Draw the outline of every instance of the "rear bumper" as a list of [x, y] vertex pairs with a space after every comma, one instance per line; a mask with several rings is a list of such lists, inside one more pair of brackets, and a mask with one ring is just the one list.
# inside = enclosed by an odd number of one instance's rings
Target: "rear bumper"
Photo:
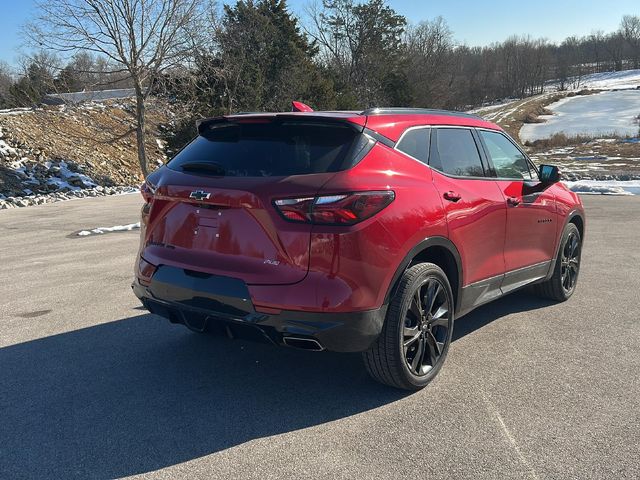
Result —
[[386, 306], [374, 310], [340, 313], [315, 313], [283, 309], [279, 314], [268, 314], [256, 311], [245, 283], [239, 279], [199, 273], [168, 266], [160, 266], [155, 272], [148, 285], [142, 285], [137, 278], [132, 285], [135, 294], [149, 311], [169, 319], [170, 321], [204, 328], [211, 327], [229, 327], [232, 331], [248, 329], [258, 333], [260, 337], [276, 344], [285, 344], [285, 338], [315, 339], [323, 349], [339, 352], [354, 352], [367, 350], [380, 334], [386, 313]]

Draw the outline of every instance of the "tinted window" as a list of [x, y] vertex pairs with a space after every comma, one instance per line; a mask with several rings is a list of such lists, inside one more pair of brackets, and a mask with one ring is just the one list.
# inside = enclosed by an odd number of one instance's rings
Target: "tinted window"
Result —
[[168, 166], [173, 169], [228, 176], [284, 176], [338, 171], [348, 167], [346, 160], [349, 153], [352, 149], [362, 148], [361, 141], [366, 138], [347, 126], [332, 124], [318, 124], [287, 122], [279, 123], [230, 124], [215, 124], [195, 139], [169, 162]]
[[497, 132], [479, 131], [482, 138], [486, 145], [494, 167], [497, 177], [501, 178], [518, 179], [524, 179], [529, 180], [533, 178], [528, 165], [527, 159], [511, 141], [503, 135]]
[[421, 128], [419, 129], [413, 129], [406, 132], [397, 146], [397, 149], [421, 161], [426, 164], [428, 160], [429, 144], [430, 134], [431, 128]]
[[443, 128], [437, 130], [437, 157], [430, 161], [430, 165], [434, 168], [448, 174], [459, 176], [469, 176], [480, 177], [484, 176], [484, 171], [479, 153], [471, 131], [467, 129]]

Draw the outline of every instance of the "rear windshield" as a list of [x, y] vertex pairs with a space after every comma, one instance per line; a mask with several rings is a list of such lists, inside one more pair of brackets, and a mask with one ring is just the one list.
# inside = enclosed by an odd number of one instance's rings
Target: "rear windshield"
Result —
[[280, 122], [276, 123], [219, 124], [208, 128], [204, 134], [197, 137], [181, 151], [168, 163], [169, 167], [176, 170], [215, 175], [239, 177], [285, 176], [339, 171], [350, 167], [347, 160], [353, 148], [357, 146], [360, 134], [347, 125]]

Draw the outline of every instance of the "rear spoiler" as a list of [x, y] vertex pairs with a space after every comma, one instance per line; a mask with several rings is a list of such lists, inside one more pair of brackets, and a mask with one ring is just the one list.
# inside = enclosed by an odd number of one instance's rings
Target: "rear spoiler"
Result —
[[359, 132], [364, 131], [364, 122], [354, 122], [352, 118], [347, 117], [343, 118], [331, 116], [319, 111], [317, 115], [308, 115], [300, 116], [298, 112], [284, 113], [255, 113], [244, 113], [200, 119], [196, 120], [196, 127], [199, 135], [203, 135], [213, 127], [225, 124], [251, 124], [285, 122], [318, 123], [347, 125]]
[[312, 108], [305, 104], [301, 102], [296, 101], [292, 101], [292, 111], [295, 112], [311, 112], [315, 111]]

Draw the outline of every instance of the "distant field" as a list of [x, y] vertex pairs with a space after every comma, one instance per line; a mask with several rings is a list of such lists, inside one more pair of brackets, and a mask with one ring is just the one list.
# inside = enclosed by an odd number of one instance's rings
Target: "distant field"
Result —
[[567, 182], [573, 190], [584, 193], [625, 194], [640, 194], [640, 146], [638, 117], [640, 112], [640, 69], [620, 72], [606, 72], [584, 76], [580, 80], [574, 79], [567, 84], [569, 91], [558, 91], [558, 82], [549, 84], [543, 94], [522, 99], [504, 101], [498, 104], [485, 106], [471, 111], [497, 124], [523, 144], [534, 162], [559, 165]]
[[551, 137], [555, 134], [562, 133], [568, 137], [579, 136], [587, 136], [597, 138], [603, 136], [637, 137], [640, 127], [638, 120], [640, 113], [640, 90], [626, 90], [624, 91], [607, 91], [591, 95], [577, 96], [564, 98], [546, 107], [554, 115], [543, 115], [538, 117], [543, 123], [531, 123], [523, 125], [520, 131], [520, 139], [524, 142], [530, 142]]
[[[573, 78], [567, 83], [568, 89], [590, 89], [605, 90], [628, 89], [635, 88], [640, 85], [640, 69], [629, 70], [614, 72], [603, 72], [585, 75], [580, 78]], [[559, 83], [556, 81], [548, 83], [548, 89], [557, 90]]]

